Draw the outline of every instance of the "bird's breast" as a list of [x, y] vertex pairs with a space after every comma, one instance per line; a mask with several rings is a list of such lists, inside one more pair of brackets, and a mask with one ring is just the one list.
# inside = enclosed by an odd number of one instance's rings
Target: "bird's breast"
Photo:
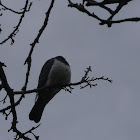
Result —
[[68, 84], [70, 83], [71, 73], [70, 67], [67, 65], [58, 60], [55, 60], [53, 65], [48, 76], [48, 80], [46, 84], [49, 85], [60, 85], [58, 84], [63, 85]]

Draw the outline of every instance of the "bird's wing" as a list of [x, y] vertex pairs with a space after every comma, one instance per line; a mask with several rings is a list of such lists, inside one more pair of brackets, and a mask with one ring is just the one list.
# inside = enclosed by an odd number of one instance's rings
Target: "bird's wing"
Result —
[[54, 62], [54, 58], [50, 59], [46, 62], [42, 68], [39, 78], [38, 84], [38, 88], [40, 88], [44, 86], [45, 86], [46, 82], [47, 82], [49, 73], [52, 66]]

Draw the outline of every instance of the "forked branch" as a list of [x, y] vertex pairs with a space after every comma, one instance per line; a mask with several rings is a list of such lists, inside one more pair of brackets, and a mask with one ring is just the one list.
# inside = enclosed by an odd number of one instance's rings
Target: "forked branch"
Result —
[[[74, 8], [78, 10], [99, 21], [99, 24], [102, 25], [106, 24], [109, 27], [111, 27], [113, 23], [114, 24], [126, 22], [136, 22], [140, 21], [140, 17], [125, 18], [123, 19], [117, 20], [113, 20], [113, 19], [117, 13], [119, 13], [121, 9], [125, 6], [131, 1], [133, 0], [105, 0], [101, 2], [98, 2], [94, 0], [84, 0], [80, 3], [74, 3], [70, 0], [68, 0], [68, 7]], [[90, 12], [90, 10], [88, 10], [88, 8], [89, 6], [94, 8], [95, 7], [99, 7], [109, 12], [110, 16], [106, 19], [101, 18], [96, 14], [94, 12]], [[113, 10], [106, 5], [110, 5], [108, 4], [119, 4], [117, 5], [115, 10]]]

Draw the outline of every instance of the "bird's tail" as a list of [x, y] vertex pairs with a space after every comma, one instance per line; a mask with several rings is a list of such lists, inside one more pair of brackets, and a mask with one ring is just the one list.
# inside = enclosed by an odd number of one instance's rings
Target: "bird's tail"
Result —
[[[56, 94], [57, 93], [61, 90], [59, 89], [54, 89], [56, 90], [53, 89], [51, 90], [48, 91], [50, 92], [45, 92], [39, 93], [39, 95], [36, 102], [35, 103], [35, 104], [32, 109], [29, 115], [29, 119], [35, 121], [37, 123], [40, 121], [43, 111], [46, 105]], [[51, 94], [48, 94], [49, 93]]]
[[39, 122], [43, 113], [43, 111], [46, 105], [46, 103], [44, 103], [40, 97], [39, 97], [36, 102], [31, 111], [29, 115], [29, 119], [35, 121], [37, 124]]

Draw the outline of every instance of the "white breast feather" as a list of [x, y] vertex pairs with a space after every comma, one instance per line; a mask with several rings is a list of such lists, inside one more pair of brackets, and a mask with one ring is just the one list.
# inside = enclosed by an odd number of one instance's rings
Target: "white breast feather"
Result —
[[49, 73], [48, 80], [46, 84], [49, 85], [56, 85], [63, 84], [61, 85], [68, 84], [69, 84], [71, 79], [71, 71], [69, 66], [56, 59], [55, 60], [50, 72]]

